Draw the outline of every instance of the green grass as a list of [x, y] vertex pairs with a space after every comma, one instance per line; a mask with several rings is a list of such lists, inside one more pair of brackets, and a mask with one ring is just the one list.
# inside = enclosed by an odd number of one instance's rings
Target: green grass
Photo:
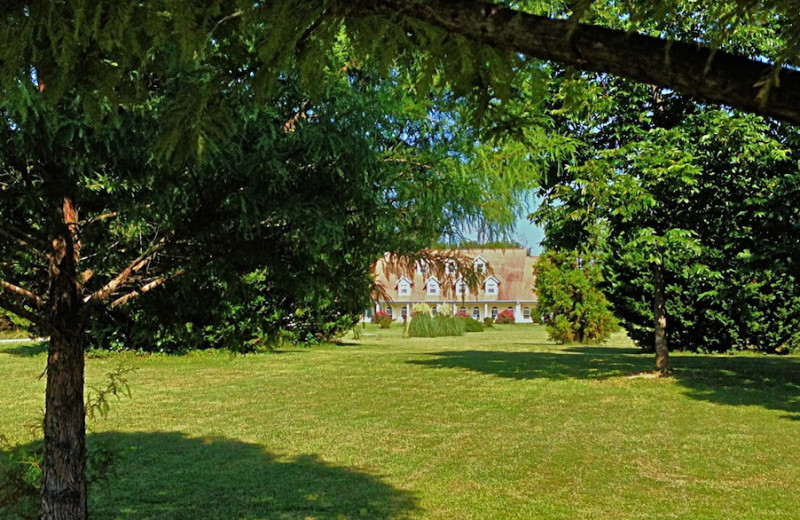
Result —
[[[362, 339], [341, 345], [260, 355], [233, 356], [215, 351], [181, 357], [117, 355], [88, 359], [88, 384], [102, 385], [103, 376], [121, 363], [140, 368], [129, 375], [134, 398], [114, 404], [109, 417], [92, 422], [89, 443], [114, 442], [122, 452], [117, 477], [107, 486], [94, 489], [90, 505], [93, 519], [439, 519], [800, 519], [800, 357], [673, 355], [676, 377], [664, 379], [649, 377], [653, 358], [638, 353], [621, 335], [602, 347], [552, 345], [539, 326], [499, 326], [462, 337], [402, 339], [399, 325], [385, 331], [369, 324]], [[40, 346], [0, 345], [0, 430], [21, 443], [27, 439], [26, 425], [35, 422], [43, 402], [44, 382], [37, 380], [46, 359]]]

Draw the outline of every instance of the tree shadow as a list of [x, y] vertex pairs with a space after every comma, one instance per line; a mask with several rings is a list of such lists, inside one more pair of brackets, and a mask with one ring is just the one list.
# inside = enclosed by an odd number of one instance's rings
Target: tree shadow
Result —
[[4, 353], [20, 357], [34, 357], [47, 352], [49, 343], [48, 341], [32, 341], [23, 339], [18, 343], [0, 344], [0, 353]]
[[[706, 355], [672, 355], [671, 360], [675, 371], [673, 376], [676, 383], [685, 388], [685, 395], [694, 399], [728, 405], [760, 406], [768, 409], [785, 411], [787, 419], [800, 420], [800, 358], [790, 357]], [[642, 355], [638, 349], [600, 346], [579, 346], [541, 352], [477, 351], [442, 351], [429, 354], [431, 359], [409, 361], [408, 363], [434, 368], [468, 370], [484, 374], [519, 380], [536, 379], [560, 380], [573, 379], [599, 380], [640, 375], [655, 372], [653, 355]]]
[[[436, 368], [464, 369], [495, 376], [520, 380], [537, 379], [562, 380], [567, 379], [600, 379], [645, 371], [652, 367], [652, 361], [637, 354], [631, 354], [628, 349], [614, 349], [614, 354], [602, 351], [596, 353], [572, 351], [568, 348], [556, 351], [541, 352], [489, 351], [470, 350], [466, 351], [444, 351], [429, 354], [432, 359], [408, 361], [409, 363]], [[552, 349], [554, 345], [546, 345]]]
[[160, 519], [180, 520], [293, 519], [406, 519], [417, 507], [415, 498], [407, 491], [396, 489], [369, 474], [350, 468], [334, 466], [311, 454], [284, 460], [264, 451], [261, 446], [222, 438], [190, 438], [180, 433], [103, 433], [90, 435], [86, 441], [90, 452], [94, 446], [113, 446], [112, 451], [120, 454], [109, 482], [93, 486], [90, 501], [90, 512], [93, 519], [139, 520]]
[[759, 406], [769, 409], [787, 412], [783, 417], [793, 420], [800, 420], [800, 359], [794, 357], [756, 356], [694, 355], [690, 356], [671, 356], [677, 382], [686, 388], [686, 396], [699, 400], [737, 406]]

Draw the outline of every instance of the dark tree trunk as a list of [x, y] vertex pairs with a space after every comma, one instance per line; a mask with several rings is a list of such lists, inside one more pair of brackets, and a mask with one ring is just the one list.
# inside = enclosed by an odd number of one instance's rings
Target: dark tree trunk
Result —
[[84, 356], [82, 338], [82, 325], [79, 315], [81, 303], [78, 280], [79, 245], [76, 226], [77, 216], [71, 199], [66, 198], [55, 212], [58, 219], [49, 256], [50, 284], [48, 301], [50, 317], [50, 343], [47, 367], [46, 406], [44, 426], [45, 452], [42, 479], [40, 520], [85, 520], [87, 516], [87, 499], [84, 388]]
[[665, 287], [663, 270], [662, 266], [657, 264], [653, 268], [654, 302], [654, 343], [656, 358], [656, 366], [662, 375], [668, 375], [672, 372], [666, 335], [667, 320], [665, 306]]

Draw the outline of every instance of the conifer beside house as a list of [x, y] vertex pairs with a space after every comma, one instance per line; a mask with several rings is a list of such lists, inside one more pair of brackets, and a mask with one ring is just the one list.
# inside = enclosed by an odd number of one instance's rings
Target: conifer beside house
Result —
[[[538, 257], [528, 255], [524, 248], [509, 249], [463, 249], [447, 253], [459, 258], [461, 269], [455, 260], [451, 265], [446, 262], [444, 269], [435, 269], [424, 260], [419, 260], [408, 266], [400, 266], [394, 258], [388, 255], [378, 261], [375, 266], [376, 288], [373, 308], [366, 311], [364, 316], [368, 321], [375, 312], [384, 312], [390, 315], [394, 321], [402, 321], [404, 316], [410, 316], [414, 304], [427, 304], [434, 308], [442, 303], [452, 305], [454, 313], [464, 313], [476, 319], [495, 318], [503, 311], [511, 310], [517, 323], [532, 323], [537, 300], [533, 267]], [[470, 284], [463, 272], [466, 268], [472, 269], [471, 275], [478, 282]], [[432, 256], [441, 256], [438, 251], [432, 251]]]

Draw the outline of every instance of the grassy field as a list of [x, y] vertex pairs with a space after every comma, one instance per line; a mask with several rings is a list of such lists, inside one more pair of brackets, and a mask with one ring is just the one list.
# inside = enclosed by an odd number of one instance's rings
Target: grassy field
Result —
[[[134, 396], [114, 404], [109, 417], [91, 422], [90, 444], [114, 443], [121, 452], [115, 480], [93, 490], [90, 507], [94, 520], [331, 519], [800, 519], [800, 357], [674, 355], [675, 378], [651, 378], [652, 357], [640, 354], [621, 335], [605, 346], [557, 346], [548, 342], [541, 327], [520, 325], [500, 327], [458, 338], [403, 340], [399, 328], [384, 331], [368, 325], [364, 338], [339, 345], [245, 357], [210, 351], [182, 357], [115, 355], [88, 360], [88, 384], [98, 385], [119, 363], [139, 368], [128, 376]], [[0, 349], [0, 431], [22, 443], [28, 438], [26, 426], [36, 422], [43, 400], [44, 382], [37, 380], [46, 360], [42, 347], [1, 344]]]

